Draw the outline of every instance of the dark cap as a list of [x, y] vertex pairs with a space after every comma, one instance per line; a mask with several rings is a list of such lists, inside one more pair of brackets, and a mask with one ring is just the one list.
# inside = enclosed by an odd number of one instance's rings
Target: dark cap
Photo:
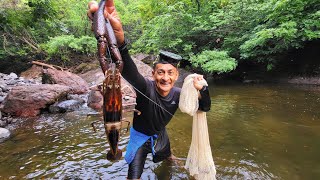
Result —
[[182, 59], [182, 57], [180, 55], [172, 53], [172, 52], [160, 50], [159, 59], [153, 64], [155, 65], [159, 63], [170, 64], [176, 67], [180, 66], [179, 65], [179, 63]]

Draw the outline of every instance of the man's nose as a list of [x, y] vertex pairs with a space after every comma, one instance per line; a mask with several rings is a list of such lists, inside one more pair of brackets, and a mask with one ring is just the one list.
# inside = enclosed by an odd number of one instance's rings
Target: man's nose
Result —
[[164, 79], [165, 81], [169, 80], [169, 77], [168, 73], [164, 73], [163, 77], [163, 81]]

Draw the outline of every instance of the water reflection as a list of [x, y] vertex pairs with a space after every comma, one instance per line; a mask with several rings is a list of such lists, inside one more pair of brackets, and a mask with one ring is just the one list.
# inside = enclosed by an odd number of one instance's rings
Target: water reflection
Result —
[[[212, 109], [207, 115], [211, 145], [216, 166], [218, 179], [320, 179], [320, 157], [318, 153], [320, 149], [320, 111], [320, 94], [312, 88], [274, 85], [219, 85], [212, 89]], [[95, 119], [87, 119], [86, 114], [92, 111], [85, 108], [78, 112], [54, 115], [43, 115], [38, 118], [27, 119], [16, 125], [12, 138], [0, 144], [0, 179], [37, 179], [41, 178], [50, 179], [126, 179], [128, 166], [123, 159], [114, 163], [107, 160], [106, 155], [109, 149], [104, 133], [102, 124], [98, 124], [100, 131], [94, 133], [89, 123]], [[173, 153], [179, 157], [186, 158], [191, 141], [192, 123], [192, 117], [178, 112], [168, 126], [168, 131], [171, 141]], [[165, 162], [154, 164], [149, 156], [146, 163], [142, 179], [192, 179], [183, 167], [184, 159], [179, 163]], [[118, 146], [125, 151], [129, 134], [124, 131]]]

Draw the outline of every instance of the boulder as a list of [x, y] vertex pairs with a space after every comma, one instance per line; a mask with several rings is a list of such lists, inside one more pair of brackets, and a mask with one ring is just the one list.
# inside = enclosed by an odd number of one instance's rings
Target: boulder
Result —
[[20, 76], [26, 78], [24, 79], [29, 79], [36, 80], [41, 82], [42, 80], [42, 76], [43, 68], [37, 65], [33, 65], [32, 67], [25, 71], [20, 74]]
[[153, 79], [152, 74], [152, 70], [153, 70], [151, 66], [150, 68], [150, 66], [146, 64], [141, 61], [138, 60], [134, 58], [133, 59], [134, 62], [138, 68], [139, 73], [144, 76], [144, 77], [149, 79]]
[[43, 75], [42, 80], [44, 84], [57, 84], [69, 86], [71, 88], [71, 92], [69, 93], [76, 94], [82, 94], [87, 92], [89, 88], [88, 83], [83, 79], [79, 76], [70, 72], [66, 71], [62, 71], [53, 69], [44, 69], [43, 71]]
[[55, 103], [60, 99], [64, 99], [71, 89], [67, 86], [55, 84], [54, 85], [48, 84], [40, 84], [42, 85], [19, 86], [12, 87], [11, 91], [10, 91], [2, 104], [2, 112], [15, 116], [30, 117], [39, 115], [41, 110], [46, 108], [50, 105]]
[[103, 110], [102, 109], [103, 101], [103, 97], [100, 91], [96, 89], [94, 89], [90, 91], [88, 97], [87, 103], [88, 107], [89, 107], [97, 111]]
[[62, 113], [78, 110], [84, 102], [85, 101], [80, 101], [72, 99], [73, 100], [68, 100], [60, 102], [58, 102], [54, 104], [49, 107], [49, 112], [54, 113]]
[[0, 128], [0, 141], [2, 141], [4, 139], [9, 137], [10, 135], [10, 131], [4, 128]]

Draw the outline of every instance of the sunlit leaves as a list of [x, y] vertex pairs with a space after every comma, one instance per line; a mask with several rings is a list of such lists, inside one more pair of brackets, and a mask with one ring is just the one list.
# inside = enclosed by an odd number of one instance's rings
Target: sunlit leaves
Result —
[[[266, 53], [270, 52], [275, 53], [277, 53], [289, 48], [289, 47], [300, 46], [294, 42], [297, 37], [297, 24], [294, 22], [290, 21], [280, 25], [278, 28], [275, 28], [263, 29], [257, 32], [248, 40], [242, 45], [240, 47], [241, 53], [241, 57], [244, 58], [249, 58], [256, 55], [255, 49], [256, 50], [259, 48], [266, 48]], [[262, 55], [268, 55], [266, 54], [259, 54]]]
[[52, 38], [46, 43], [42, 45], [43, 50], [48, 53], [49, 57], [57, 57], [64, 58], [61, 60], [70, 60], [68, 56], [72, 53], [77, 53], [88, 54], [86, 55], [92, 54], [96, 52], [97, 45], [96, 40], [94, 37], [90, 36], [81, 36], [80, 38], [76, 38], [72, 35], [60, 35], [62, 36], [57, 36]]
[[233, 70], [236, 68], [237, 64], [236, 60], [233, 58], [229, 57], [226, 51], [219, 51], [213, 50], [215, 51], [203, 51], [200, 53], [196, 55], [192, 55], [190, 59], [193, 66], [197, 67], [201, 67], [205, 72], [212, 73], [217, 72], [215, 73], [228, 72]]
[[[190, 32], [193, 27], [195, 27], [192, 15], [184, 11], [188, 6], [183, 2], [179, 2], [168, 6], [166, 10], [164, 10], [168, 12], [156, 16], [149, 21], [145, 26], [143, 33], [139, 38], [133, 45], [133, 47], [140, 51], [149, 52], [156, 52], [160, 49], [182, 50], [187, 36]], [[189, 47], [185, 49], [190, 49]]]
[[318, 11], [314, 13], [307, 16], [307, 18], [302, 20], [302, 24], [304, 35], [304, 40], [320, 39], [320, 10], [318, 10]]

